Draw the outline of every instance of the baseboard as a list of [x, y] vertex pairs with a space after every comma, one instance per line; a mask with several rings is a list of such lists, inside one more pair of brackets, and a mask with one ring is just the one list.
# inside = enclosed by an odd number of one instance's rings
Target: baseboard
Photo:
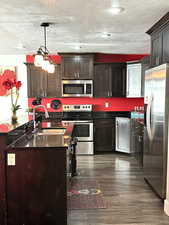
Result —
[[165, 199], [164, 204], [164, 212], [167, 213], [165, 214], [169, 216], [169, 200]]

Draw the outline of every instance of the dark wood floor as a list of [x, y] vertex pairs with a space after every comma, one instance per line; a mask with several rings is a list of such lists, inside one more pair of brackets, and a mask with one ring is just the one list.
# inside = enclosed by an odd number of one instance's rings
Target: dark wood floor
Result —
[[78, 156], [78, 178], [93, 178], [100, 183], [101, 189], [103, 193], [105, 199], [108, 203], [108, 208], [104, 209], [75, 210], [71, 210], [68, 219], [68, 225], [137, 225], [169, 225], [169, 217], [164, 214], [163, 208], [163, 204], [161, 200], [157, 198], [155, 194], [151, 190], [148, 185], [144, 182], [143, 175], [142, 171], [138, 168], [137, 163], [134, 158], [127, 155], [119, 154], [109, 154], [107, 155], [83, 156]]

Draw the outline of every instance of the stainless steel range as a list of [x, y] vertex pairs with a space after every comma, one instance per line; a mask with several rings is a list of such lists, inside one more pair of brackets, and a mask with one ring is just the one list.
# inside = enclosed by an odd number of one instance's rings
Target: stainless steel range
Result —
[[79, 155], [93, 155], [93, 129], [92, 110], [92, 105], [85, 104], [87, 105], [63, 105], [63, 117], [64, 123], [71, 122], [73, 122], [75, 125], [74, 131], [73, 135], [78, 138], [77, 146], [77, 150], [76, 154]]

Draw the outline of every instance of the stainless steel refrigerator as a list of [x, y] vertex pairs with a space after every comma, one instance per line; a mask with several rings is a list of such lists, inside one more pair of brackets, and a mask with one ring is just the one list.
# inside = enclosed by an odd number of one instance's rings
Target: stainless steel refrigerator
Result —
[[169, 106], [169, 64], [164, 64], [157, 67], [150, 69], [145, 72], [145, 93], [144, 97], [145, 107], [145, 116], [144, 139], [144, 152], [143, 161], [144, 173], [146, 181], [150, 184], [153, 189], [158, 195], [160, 198], [164, 199], [166, 194], [166, 183], [167, 161], [168, 135], [168, 128]]

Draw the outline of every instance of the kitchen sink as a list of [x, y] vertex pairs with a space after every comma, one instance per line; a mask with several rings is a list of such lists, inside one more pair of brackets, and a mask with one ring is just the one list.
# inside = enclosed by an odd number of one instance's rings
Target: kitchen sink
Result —
[[65, 133], [66, 129], [64, 128], [53, 128], [51, 129], [43, 129], [38, 132], [37, 131], [37, 135], [63, 135]]

